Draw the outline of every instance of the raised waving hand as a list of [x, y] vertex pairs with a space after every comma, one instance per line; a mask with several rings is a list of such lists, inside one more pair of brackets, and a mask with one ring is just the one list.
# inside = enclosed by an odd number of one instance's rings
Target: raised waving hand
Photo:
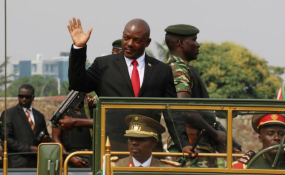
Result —
[[80, 19], [73, 18], [72, 20], [69, 20], [70, 25], [67, 26], [73, 41], [75, 46], [80, 47], [85, 47], [85, 46], [89, 39], [93, 28], [90, 28], [86, 34], [84, 33], [82, 28]]

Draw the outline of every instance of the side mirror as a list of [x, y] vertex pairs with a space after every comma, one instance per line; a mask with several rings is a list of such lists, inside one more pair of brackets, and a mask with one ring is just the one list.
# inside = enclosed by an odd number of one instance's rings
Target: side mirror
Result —
[[62, 173], [62, 145], [58, 143], [42, 143], [38, 146], [38, 150], [37, 169], [37, 175], [61, 175]]

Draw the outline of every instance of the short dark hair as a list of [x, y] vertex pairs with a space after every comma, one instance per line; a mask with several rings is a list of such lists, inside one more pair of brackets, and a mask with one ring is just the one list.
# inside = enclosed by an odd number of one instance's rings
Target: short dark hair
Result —
[[19, 90], [20, 92], [20, 89], [27, 89], [31, 90], [32, 94], [30, 95], [34, 95], [35, 90], [34, 87], [28, 84], [24, 84], [20, 86]]
[[185, 40], [186, 37], [190, 37], [189, 36], [179, 35], [170, 33], [166, 33], [165, 38], [166, 45], [168, 46], [169, 50], [169, 51], [173, 51], [176, 47], [176, 46], [180, 39], [181, 40]]

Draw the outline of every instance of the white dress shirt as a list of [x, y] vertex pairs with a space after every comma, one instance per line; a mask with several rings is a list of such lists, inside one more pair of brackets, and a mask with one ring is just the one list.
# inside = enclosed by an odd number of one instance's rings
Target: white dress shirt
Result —
[[[29, 108], [30, 110], [30, 117], [34, 124], [35, 124], [34, 115], [33, 114], [32, 107]], [[24, 111], [25, 115], [27, 115], [26, 110], [28, 108], [23, 107], [22, 107]]]
[[[140, 82], [140, 88], [142, 85], [144, 76], [145, 66], [145, 53], [140, 57], [135, 60], [138, 62], [137, 69], [139, 74]], [[131, 80], [131, 77], [133, 69], [133, 65], [131, 64], [134, 59], [131, 59], [124, 56], [128, 69], [129, 75]]]
[[133, 162], [135, 167], [141, 167], [139, 166], [146, 167], [151, 167], [152, 154], [149, 159], [142, 164], [133, 157], [132, 158]]

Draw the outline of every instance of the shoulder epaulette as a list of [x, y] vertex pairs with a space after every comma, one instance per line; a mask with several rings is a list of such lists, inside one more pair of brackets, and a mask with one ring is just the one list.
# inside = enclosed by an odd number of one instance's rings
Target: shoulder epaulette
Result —
[[165, 159], [160, 159], [161, 162], [167, 164], [178, 167], [182, 166], [181, 165], [179, 162], [177, 162]]
[[114, 162], [118, 160], [118, 157], [116, 156], [114, 156], [110, 158], [111, 162]]
[[244, 154], [238, 161], [239, 162], [243, 164], [247, 164], [255, 155], [255, 152], [251, 150], [250, 150]]

